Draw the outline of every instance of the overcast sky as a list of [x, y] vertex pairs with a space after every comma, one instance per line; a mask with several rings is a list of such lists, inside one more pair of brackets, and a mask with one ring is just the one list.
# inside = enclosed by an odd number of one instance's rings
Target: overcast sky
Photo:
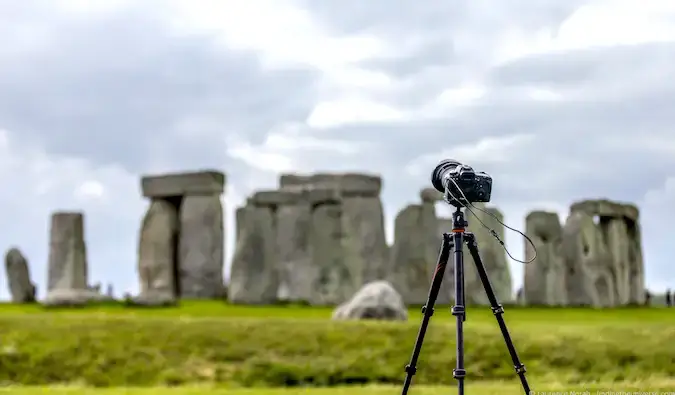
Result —
[[[527, 210], [548, 209], [564, 214], [573, 200], [602, 197], [637, 203], [641, 209], [648, 286], [656, 291], [675, 284], [675, 86], [675, 1], [489, 0], [304, 0], [97, 1], [77, 0], [0, 0], [0, 223], [0, 249], [18, 245], [29, 258], [33, 277], [43, 295], [46, 273], [49, 215], [54, 210], [85, 210], [91, 282], [113, 283], [118, 294], [137, 291], [136, 262], [137, 236], [146, 203], [139, 195], [140, 174], [212, 168], [227, 172], [227, 256], [232, 256], [233, 211], [253, 189], [275, 187], [279, 171], [364, 171], [382, 174], [389, 240], [394, 216], [404, 205], [418, 201], [418, 191], [428, 185], [429, 174], [439, 159], [453, 157], [490, 173], [494, 179], [493, 203], [503, 210], [508, 224], [522, 229]], [[510, 233], [506, 241], [517, 257], [523, 256], [523, 243]], [[522, 284], [522, 264], [512, 263], [515, 286]], [[4, 269], [0, 275], [0, 298], [8, 298]]]

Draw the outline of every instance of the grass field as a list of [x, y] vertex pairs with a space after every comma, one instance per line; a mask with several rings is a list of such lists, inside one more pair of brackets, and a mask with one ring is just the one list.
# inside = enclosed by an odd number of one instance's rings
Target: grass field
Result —
[[[24, 387], [0, 389], [0, 394], [5, 393], [15, 395], [36, 395], [40, 394], [57, 395], [294, 395], [298, 394], [311, 395], [371, 395], [400, 394], [401, 386], [363, 386], [361, 387], [304, 388], [254, 388], [232, 389], [200, 387], [172, 388], [159, 387], [155, 388], [122, 388], [100, 389], [96, 388], [38, 387]], [[559, 383], [545, 385], [538, 387], [532, 387], [533, 394], [550, 395], [561, 395], [576, 392], [580, 395], [584, 393], [599, 395], [617, 395], [623, 393], [671, 395], [675, 395], [675, 380], [645, 383], [600, 383], [569, 385]], [[465, 388], [466, 392], [472, 395], [502, 395], [519, 394], [523, 392], [519, 384], [510, 382], [496, 382], [492, 383], [467, 383]], [[414, 386], [409, 390], [409, 395], [450, 395], [458, 393], [455, 386]]]
[[[296, 306], [253, 307], [228, 305], [221, 302], [188, 302], [174, 308], [154, 309], [130, 308], [117, 305], [94, 306], [82, 309], [45, 310], [38, 306], [0, 305], [0, 392], [13, 394], [178, 395], [204, 394], [223, 395], [247, 394], [251, 395], [330, 394], [369, 395], [399, 392], [404, 373], [402, 367], [408, 362], [421, 317], [419, 308], [410, 309], [410, 322], [330, 322], [331, 309]], [[675, 309], [657, 308], [631, 308], [606, 310], [525, 308], [507, 307], [505, 317], [520, 356], [527, 367], [531, 386], [538, 391], [675, 391]], [[521, 393], [496, 322], [488, 307], [469, 307], [466, 328], [468, 384], [472, 395]], [[449, 305], [436, 308], [425, 343], [411, 395], [451, 394], [456, 392], [451, 374], [454, 363], [454, 319], [449, 312]], [[356, 384], [367, 383], [366, 387], [343, 387], [348, 383]]]

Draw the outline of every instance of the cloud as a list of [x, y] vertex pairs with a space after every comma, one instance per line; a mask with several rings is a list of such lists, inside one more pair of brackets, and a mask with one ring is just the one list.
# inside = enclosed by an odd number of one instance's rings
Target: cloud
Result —
[[[428, 185], [428, 175], [440, 158], [455, 157], [494, 177], [493, 201], [505, 214], [509, 225], [521, 227], [528, 209], [551, 209], [563, 214], [572, 201], [599, 196], [641, 204], [649, 285], [658, 289], [675, 282], [669, 259], [674, 249], [666, 240], [675, 212], [669, 208], [675, 155], [675, 112], [674, 9], [664, 2], [557, 0], [494, 2], [485, 1], [429, 2], [423, 7], [409, 0], [340, 1], [273, 0], [186, 2], [182, 1], [106, 2], [24, 0], [0, 3], [0, 35], [10, 38], [0, 49], [0, 181], [9, 186], [0, 199], [0, 216], [7, 225], [0, 232], [2, 245], [19, 244], [30, 257], [39, 283], [44, 285], [49, 212], [63, 208], [85, 210], [93, 281], [111, 278], [119, 290], [136, 289], [136, 235], [146, 203], [139, 197], [138, 180], [142, 174], [209, 168], [223, 169], [228, 175], [226, 202], [228, 260], [233, 248], [233, 210], [255, 189], [274, 188], [280, 171], [362, 171], [384, 176], [383, 196], [390, 235], [394, 216], [403, 206], [418, 201], [418, 190]], [[523, 245], [516, 235], [509, 235], [507, 242], [515, 256], [522, 256]], [[513, 264], [516, 286], [522, 279], [522, 267]]]

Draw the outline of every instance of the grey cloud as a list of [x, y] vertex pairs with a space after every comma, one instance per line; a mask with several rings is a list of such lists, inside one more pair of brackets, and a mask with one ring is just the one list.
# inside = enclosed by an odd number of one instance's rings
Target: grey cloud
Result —
[[254, 55], [240, 52], [224, 51], [216, 46], [209, 37], [175, 38], [149, 15], [131, 12], [113, 15], [110, 19], [82, 23], [56, 34], [55, 44], [50, 51], [34, 55], [28, 59], [16, 58], [8, 65], [0, 66], [0, 83], [3, 93], [0, 97], [0, 118], [5, 128], [19, 132], [27, 138], [39, 135], [50, 152], [86, 157], [98, 162], [113, 163], [123, 159], [125, 166], [135, 171], [143, 169], [155, 152], [185, 166], [193, 166], [207, 158], [215, 164], [222, 160], [222, 147], [206, 144], [191, 155], [187, 146], [171, 146], [174, 125], [186, 117], [201, 116], [221, 125], [218, 134], [239, 133], [256, 142], [261, 141], [268, 130], [278, 122], [305, 119], [311, 109], [314, 74], [311, 70], [288, 70], [269, 73], [262, 71]]

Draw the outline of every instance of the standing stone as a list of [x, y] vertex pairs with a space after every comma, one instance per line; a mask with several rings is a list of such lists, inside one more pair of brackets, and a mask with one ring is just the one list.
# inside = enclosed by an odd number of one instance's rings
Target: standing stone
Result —
[[645, 270], [643, 258], [642, 239], [640, 224], [637, 219], [633, 221], [627, 220], [629, 240], [628, 262], [629, 268], [629, 293], [628, 304], [635, 305], [642, 305], [645, 301]]
[[172, 204], [164, 200], [153, 200], [144, 217], [141, 230], [138, 251], [138, 268], [141, 292], [139, 296], [139, 302], [146, 304], [155, 301], [160, 305], [176, 298], [179, 292], [175, 268], [176, 243], [179, 225], [177, 208]]
[[87, 281], [88, 274], [85, 242], [84, 237], [84, 217], [82, 213], [74, 212], [57, 212], [52, 215], [51, 222], [48, 268], [48, 291], [42, 305], [49, 306], [77, 306], [86, 304], [93, 301], [104, 301], [108, 300], [105, 296], [88, 286]]
[[[597, 230], [602, 236], [601, 241], [607, 252], [607, 258], [604, 262], [609, 284], [604, 284], [603, 279], [597, 283], [599, 297], [603, 300], [602, 304], [609, 303], [613, 305], [642, 304], [644, 297], [644, 272], [639, 224], [639, 212], [636, 206], [607, 200], [587, 200], [575, 203], [571, 207], [571, 212], [581, 212], [593, 217]], [[611, 296], [605, 296], [605, 292], [612, 292]]]
[[[567, 274], [561, 254], [562, 227], [557, 213], [551, 212], [536, 211], [528, 214], [526, 218], [526, 228], [525, 232], [532, 241], [536, 249], [537, 254], [535, 260], [525, 266], [524, 274], [523, 297], [525, 303], [529, 305], [540, 305], [563, 306], [567, 304], [566, 278]], [[528, 261], [534, 257], [534, 251], [527, 241], [525, 247], [525, 260]]]
[[611, 271], [609, 270], [611, 255], [606, 246], [602, 232], [595, 223], [593, 216], [585, 212], [572, 210], [563, 228], [562, 243], [562, 255], [567, 272], [566, 283], [568, 301], [569, 305], [578, 306], [606, 307], [615, 305], [614, 298], [614, 284]]
[[179, 239], [178, 268], [180, 283], [181, 298], [204, 299], [216, 299], [224, 296], [223, 268], [224, 264], [224, 218], [222, 204], [218, 195], [188, 195], [183, 198], [180, 208], [179, 219], [180, 234]]
[[176, 234], [173, 249], [175, 253], [171, 261], [174, 283], [173, 288], [176, 297], [200, 299], [222, 298], [225, 292], [223, 277], [224, 255], [224, 225], [223, 210], [220, 197], [224, 192], [226, 181], [224, 173], [212, 170], [145, 176], [141, 180], [142, 195], [155, 201], [163, 201], [175, 207], [177, 214]]
[[48, 266], [48, 292], [55, 290], [87, 290], [87, 264], [86, 249], [84, 237], [84, 217], [82, 213], [76, 212], [57, 212], [52, 215], [51, 224]]
[[31, 282], [27, 260], [17, 248], [10, 248], [5, 255], [5, 263], [8, 285], [13, 303], [30, 303], [35, 302], [36, 292], [36, 286]]
[[[421, 305], [426, 302], [433, 273], [437, 261], [441, 239], [437, 231], [438, 227], [433, 207], [423, 205], [410, 205], [406, 207], [396, 216], [394, 228], [394, 243], [391, 256], [391, 266], [388, 279], [403, 298], [404, 303], [411, 305]], [[444, 300], [439, 294], [439, 303], [447, 302], [447, 295]], [[444, 283], [447, 287], [448, 277], [445, 277]], [[452, 283], [451, 277], [448, 282]], [[453, 263], [449, 262], [448, 267]]]
[[237, 237], [237, 243], [232, 263], [228, 295], [230, 302], [241, 304], [266, 304], [273, 303], [277, 300], [278, 282], [276, 238], [274, 214], [273, 209], [268, 206], [257, 206], [250, 200], [245, 207], [238, 210], [237, 218], [242, 222], [236, 226], [241, 232]]
[[310, 247], [310, 231], [312, 215], [309, 201], [305, 193], [299, 192], [295, 193], [286, 193], [287, 198], [276, 207], [276, 240], [278, 251], [279, 288], [277, 297], [281, 300], [296, 303], [310, 303], [312, 296], [312, 285], [317, 272], [312, 265]]
[[[329, 206], [339, 205], [339, 215], [341, 233], [339, 249], [343, 255], [341, 259], [349, 275], [349, 283], [356, 287], [355, 291], [366, 282], [372, 281], [382, 278], [385, 274], [389, 253], [384, 230], [384, 217], [382, 204], [379, 196], [382, 184], [381, 177], [363, 174], [349, 173], [338, 174], [319, 173], [312, 175], [295, 175], [285, 174], [280, 177], [280, 186], [282, 190], [317, 190], [319, 194], [330, 193], [339, 197], [337, 203], [325, 202]], [[335, 206], [330, 209], [321, 207], [323, 203], [318, 205], [318, 218], [338, 210]], [[324, 305], [332, 297], [320, 302]], [[351, 296], [350, 290], [343, 294]], [[341, 303], [344, 299], [333, 302]]]
[[312, 295], [311, 304], [316, 305], [335, 305], [345, 302], [360, 288], [362, 276], [360, 268], [354, 266], [345, 261], [344, 241], [345, 237], [342, 218], [343, 212], [339, 192], [331, 189], [317, 189], [310, 191], [309, 197], [313, 208], [312, 212], [310, 239], [311, 259], [315, 268], [316, 272], [312, 286]]

